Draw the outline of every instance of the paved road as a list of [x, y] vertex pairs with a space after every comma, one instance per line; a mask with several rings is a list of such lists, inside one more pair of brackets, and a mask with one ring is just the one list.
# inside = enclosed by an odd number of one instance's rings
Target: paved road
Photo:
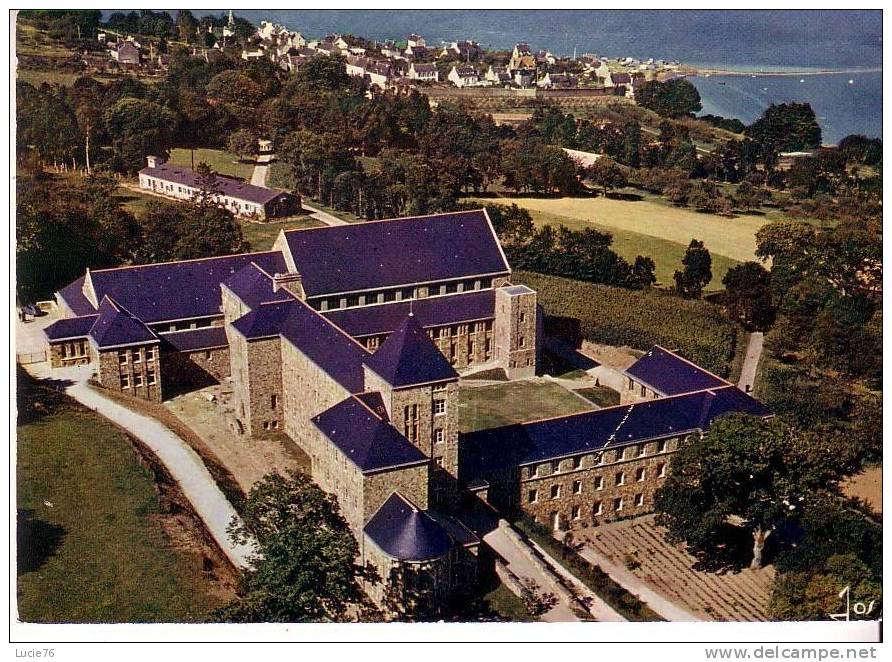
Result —
[[123, 428], [151, 449], [168, 470], [205, 524], [216, 542], [237, 568], [249, 568], [248, 558], [254, 550], [253, 546], [234, 543], [228, 536], [227, 527], [237, 514], [208, 471], [200, 457], [186, 442], [157, 420], [135, 412], [105, 397], [98, 391], [88, 386], [87, 382], [93, 371], [89, 365], [76, 368], [49, 370], [47, 362], [26, 367], [37, 377], [48, 377], [72, 382], [65, 390], [66, 394]]
[[685, 622], [694, 622], [703, 620], [691, 612], [679, 606], [653, 590], [644, 582], [627, 569], [613, 562], [590, 546], [586, 545], [580, 551], [581, 555], [590, 562], [598, 566], [616, 582], [628, 591], [646, 603], [648, 607], [668, 621]]
[[348, 222], [334, 216], [308, 204], [302, 200], [301, 204], [305, 211], [308, 211], [312, 217], [330, 226], [348, 225]]
[[754, 384], [757, 367], [763, 350], [764, 337], [762, 332], [755, 332], [750, 334], [748, 345], [738, 384], [738, 388], [746, 392], [752, 389]]
[[566, 594], [566, 590], [559, 586], [552, 576], [545, 571], [541, 566], [534, 563], [515, 540], [512, 536], [500, 526], [483, 536], [483, 541], [498, 554], [503, 558], [509, 570], [520, 579], [529, 578], [534, 580], [543, 591], [552, 593], [559, 598], [556, 605], [540, 618], [547, 622], [576, 622], [581, 621], [571, 608]]
[[275, 156], [271, 154], [265, 154], [257, 157], [255, 163], [255, 167], [252, 173], [252, 177], [250, 183], [255, 186], [266, 187], [266, 181], [269, 168], [269, 164]]

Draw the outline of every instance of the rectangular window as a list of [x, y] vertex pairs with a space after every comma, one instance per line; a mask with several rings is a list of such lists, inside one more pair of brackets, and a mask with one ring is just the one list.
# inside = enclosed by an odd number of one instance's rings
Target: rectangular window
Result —
[[434, 415], [441, 415], [446, 413], [446, 401], [442, 399], [435, 399], [434, 402]]
[[560, 498], [561, 494], [561, 485], [553, 485], [550, 490], [551, 499], [556, 499]]
[[147, 375], [147, 383], [148, 385], [152, 385], [156, 384], [156, 377], [154, 371], [150, 371]]
[[438, 468], [442, 468], [443, 466], [443, 457], [436, 457], [435, 459], [435, 463]]
[[134, 373], [134, 385], [135, 387], [139, 387], [143, 385], [143, 377], [142, 373], [136, 372], [138, 373]]
[[580, 519], [581, 513], [581, 507], [577, 505], [578, 506], [573, 506], [571, 510], [571, 516], [573, 520], [577, 520]]
[[208, 351], [205, 351], [205, 360], [210, 360], [212, 356], [212, 352], [210, 350], [206, 350]]
[[577, 480], [573, 482], [573, 490], [574, 494], [581, 494], [582, 492], [582, 482]]
[[130, 388], [130, 384], [129, 375], [125, 374], [121, 374], [121, 385], [122, 389], [128, 389]]
[[646, 394], [646, 387], [642, 385], [640, 389], [640, 394], [643, 398]]
[[638, 507], [643, 506], [644, 502], [644, 498], [643, 494], [640, 493], [635, 495], [635, 506]]
[[275, 410], [278, 406], [278, 397], [276, 394], [272, 394], [271, 397], [271, 408]]
[[526, 314], [525, 312], [521, 312], [519, 318], [520, 323], [524, 323], [526, 318]]
[[444, 430], [440, 429], [435, 429], [434, 435], [435, 443], [440, 444], [444, 442], [445, 438], [445, 434]]
[[646, 476], [646, 469], [642, 467], [643, 468], [638, 468], [636, 471], [636, 481], [638, 482], [642, 482], [645, 480]]
[[119, 364], [123, 365], [127, 364], [128, 360], [127, 350], [122, 350], [118, 352], [119, 360]]
[[320, 303], [320, 311], [324, 312], [328, 310], [328, 301], [323, 299]]
[[593, 506], [593, 515], [598, 516], [596, 515], [601, 515], [603, 511], [603, 505], [601, 501], [596, 501]]
[[536, 465], [530, 468], [529, 469], [529, 477], [533, 478], [534, 477], [538, 477], [539, 473], [539, 467], [540, 466]]
[[597, 490], [602, 490], [604, 485], [603, 477], [601, 476], [596, 476], [594, 480], [594, 489]]
[[534, 489], [528, 491], [528, 503], [536, 503], [538, 500], [538, 490]]
[[581, 467], [582, 459], [581, 457], [575, 457], [572, 459], [572, 463], [573, 469], [578, 469]]
[[524, 346], [525, 348], [526, 341], [525, 337], [521, 336], [519, 338], [519, 347], [523, 348]]
[[662, 452], [666, 452], [667, 448], [667, 442], [666, 440], [662, 440], [658, 442], [657, 452], [662, 453]]
[[623, 498], [619, 497], [621, 498], [616, 498], [613, 503], [614, 505], [614, 511], [620, 511], [623, 509], [624, 501], [623, 503]]
[[625, 481], [625, 476], [624, 472], [619, 472], [615, 474], [615, 486], [620, 486], [624, 485]]
[[657, 473], [658, 477], [662, 478], [666, 476], [666, 464], [659, 464], [657, 467]]

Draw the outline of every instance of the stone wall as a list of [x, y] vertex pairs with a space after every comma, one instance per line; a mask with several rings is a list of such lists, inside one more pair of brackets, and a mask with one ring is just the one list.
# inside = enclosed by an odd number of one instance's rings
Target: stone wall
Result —
[[186, 386], [191, 387], [201, 387], [220, 382], [231, 374], [231, 366], [229, 346], [189, 352], [180, 352], [172, 351], [163, 353], [161, 359], [163, 376], [165, 388]]
[[429, 471], [429, 464], [420, 464], [412, 466], [388, 470], [364, 475], [362, 497], [364, 516], [363, 526], [393, 493], [397, 491], [424, 511], [429, 507], [428, 497]]
[[49, 355], [52, 368], [57, 368], [89, 364], [91, 360], [89, 341], [84, 338], [49, 343]]
[[673, 438], [632, 445], [605, 451], [602, 456], [589, 454], [521, 467], [518, 499], [520, 508], [539, 522], [550, 527], [563, 529], [581, 526], [595, 525], [627, 517], [642, 515], [652, 511], [654, 493], [663, 483], [669, 472], [672, 453], [678, 448], [679, 439]]
[[161, 371], [159, 352], [159, 346], [156, 344], [106, 350], [101, 350], [91, 344], [91, 355], [95, 357], [99, 382], [103, 387], [120, 391], [132, 396], [159, 403], [162, 398]]
[[538, 355], [538, 312], [535, 292], [531, 291], [512, 295], [507, 288], [496, 289], [494, 336], [495, 350], [494, 358], [505, 369], [509, 379], [527, 378], [535, 375]]
[[230, 360], [233, 390], [233, 400], [236, 411], [236, 416], [244, 431], [252, 435], [284, 427], [281, 352], [281, 341], [279, 337], [249, 341], [237, 333], [229, 330], [230, 343]]

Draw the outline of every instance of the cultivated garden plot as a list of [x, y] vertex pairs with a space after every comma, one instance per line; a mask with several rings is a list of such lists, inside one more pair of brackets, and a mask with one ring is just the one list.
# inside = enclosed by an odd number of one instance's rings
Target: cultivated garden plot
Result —
[[775, 570], [771, 567], [754, 570], [747, 568], [739, 572], [716, 573], [694, 570], [696, 559], [685, 551], [682, 546], [669, 544], [664, 537], [665, 529], [656, 525], [652, 515], [586, 529], [584, 533], [587, 544], [616, 564], [626, 568], [645, 585], [679, 606], [685, 608], [704, 620], [737, 621], [769, 621], [768, 607]]

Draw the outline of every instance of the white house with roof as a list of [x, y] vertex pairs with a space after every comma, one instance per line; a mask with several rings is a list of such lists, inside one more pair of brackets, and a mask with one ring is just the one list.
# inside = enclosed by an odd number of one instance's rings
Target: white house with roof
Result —
[[467, 65], [458, 66], [453, 66], [447, 77], [447, 79], [459, 88], [480, 86], [482, 84], [489, 84], [479, 74], [474, 67]]
[[429, 64], [412, 62], [410, 65], [406, 75], [407, 78], [423, 82], [439, 82], [439, 75], [438, 70], [435, 64]]

